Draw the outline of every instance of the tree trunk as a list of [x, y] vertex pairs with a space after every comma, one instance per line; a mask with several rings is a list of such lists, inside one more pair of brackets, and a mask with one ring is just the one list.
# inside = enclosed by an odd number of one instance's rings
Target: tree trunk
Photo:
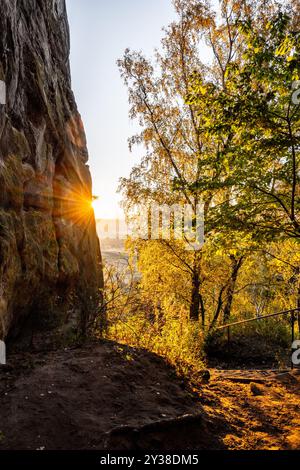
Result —
[[198, 270], [195, 270], [192, 277], [192, 292], [191, 296], [190, 313], [190, 320], [193, 321], [199, 321], [199, 316], [201, 300], [200, 291], [200, 278]]
[[205, 322], [205, 308], [203, 298], [201, 294], [200, 295], [200, 300], [201, 316], [202, 323], [202, 327], [204, 330], [206, 325]]
[[223, 286], [220, 290], [218, 298], [218, 301], [214, 317], [209, 327], [209, 330], [212, 330], [216, 325], [221, 312], [222, 307], [223, 303], [223, 294], [226, 287], [227, 286]]
[[243, 257], [238, 258], [238, 259], [233, 256], [231, 256], [232, 266], [232, 270], [227, 291], [227, 298], [223, 313], [223, 315], [224, 323], [228, 322], [229, 319], [231, 314], [231, 310], [233, 299], [235, 287], [239, 271], [242, 265], [243, 261]]

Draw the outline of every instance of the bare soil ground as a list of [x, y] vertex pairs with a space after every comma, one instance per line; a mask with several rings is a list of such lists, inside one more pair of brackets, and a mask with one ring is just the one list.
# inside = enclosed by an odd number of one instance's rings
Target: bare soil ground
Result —
[[107, 449], [112, 450], [135, 449], [150, 450], [253, 449], [300, 449], [300, 376], [296, 373], [275, 373], [268, 371], [224, 371], [212, 370], [209, 383], [201, 383], [200, 377], [194, 377], [188, 382], [175, 374], [175, 370], [154, 354], [109, 342], [93, 342], [82, 347], [49, 352], [17, 353], [9, 357], [9, 365], [0, 368], [0, 450], [11, 449]]
[[212, 370], [210, 384], [202, 388], [200, 398], [204, 408], [206, 419], [211, 423], [219, 422], [218, 433], [219, 437], [226, 449], [247, 450], [300, 450], [300, 371], [246, 370]]

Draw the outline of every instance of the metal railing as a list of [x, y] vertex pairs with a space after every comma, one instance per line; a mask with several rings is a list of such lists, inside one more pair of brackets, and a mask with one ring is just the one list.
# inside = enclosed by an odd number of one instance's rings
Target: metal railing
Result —
[[[294, 342], [295, 338], [295, 331], [296, 313], [300, 314], [300, 308], [295, 308], [293, 309], [292, 309], [275, 313], [262, 316], [259, 316], [248, 319], [235, 322], [228, 324], [223, 325], [217, 328], [217, 330], [227, 330], [227, 336], [228, 346], [230, 342], [230, 328], [234, 326], [242, 325], [243, 324], [266, 319], [283, 315], [291, 315], [291, 329], [292, 343]], [[294, 366], [294, 365], [292, 361], [291, 362], [291, 367], [293, 370]]]

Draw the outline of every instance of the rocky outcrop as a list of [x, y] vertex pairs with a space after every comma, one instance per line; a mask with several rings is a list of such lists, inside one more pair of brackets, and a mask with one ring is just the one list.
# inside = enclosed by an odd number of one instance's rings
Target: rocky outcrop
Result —
[[0, 0], [0, 80], [6, 84], [6, 104], [0, 104], [0, 338], [6, 337], [8, 333], [19, 331], [25, 320], [29, 318], [35, 322], [45, 324], [73, 322], [74, 326], [84, 328], [88, 320], [94, 313], [100, 296], [99, 289], [102, 285], [101, 262], [99, 242], [96, 234], [94, 216], [91, 206], [91, 181], [84, 130], [71, 89], [69, 62], [69, 33], [65, 0]]

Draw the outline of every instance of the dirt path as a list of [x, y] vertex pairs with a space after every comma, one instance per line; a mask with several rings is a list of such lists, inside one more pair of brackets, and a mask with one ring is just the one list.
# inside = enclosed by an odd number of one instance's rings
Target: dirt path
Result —
[[[158, 356], [111, 342], [106, 342], [101, 344], [97, 343], [77, 349], [70, 349], [43, 354], [18, 355], [10, 358], [7, 370], [0, 369], [0, 449], [99, 449], [103, 448], [110, 432], [124, 425], [137, 427], [164, 420], [172, 419], [185, 414], [197, 414], [202, 405], [186, 390], [182, 380], [176, 377], [174, 370], [170, 367]], [[115, 440], [115, 447], [120, 444]]]
[[300, 371], [244, 370], [211, 370], [211, 379], [209, 385], [205, 385], [200, 392], [200, 399], [210, 423], [218, 423], [217, 431], [220, 439], [227, 449], [259, 450], [292, 449], [300, 449]]
[[295, 373], [277, 374], [269, 372], [222, 371], [212, 370], [209, 383], [200, 383], [199, 377], [194, 378], [192, 387], [175, 374], [174, 370], [159, 357], [146, 351], [137, 350], [111, 342], [89, 344], [79, 349], [60, 350], [48, 353], [18, 354], [9, 358], [9, 366], [0, 368], [0, 449], [125, 449], [159, 450], [242, 449], [277, 449], [300, 448], [300, 376]]

